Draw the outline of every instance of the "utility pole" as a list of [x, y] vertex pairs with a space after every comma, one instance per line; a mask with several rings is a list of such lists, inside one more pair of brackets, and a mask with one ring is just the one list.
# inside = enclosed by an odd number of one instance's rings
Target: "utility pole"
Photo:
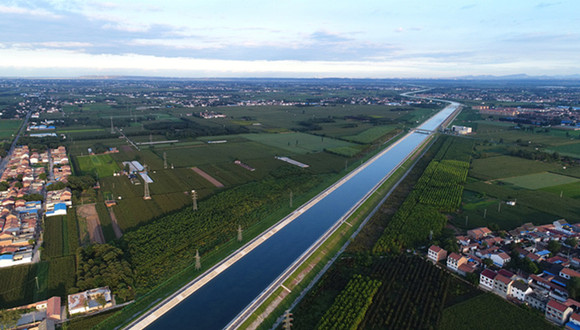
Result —
[[164, 169], [167, 169], [168, 167], [167, 163], [167, 159], [166, 152], [163, 153], [164, 163]]
[[501, 200], [498, 204], [498, 213], [502, 212], [501, 211]]
[[238, 227], [238, 231], [237, 229], [238, 233], [237, 238], [238, 242], [241, 242], [243, 238], [242, 233], [242, 228], [240, 224]]
[[291, 311], [290, 310], [286, 310], [284, 314], [284, 318], [282, 328], [283, 326], [283, 329], [287, 330], [291, 329], [292, 325], [293, 317], [292, 318], [293, 314], [289, 312]]
[[466, 221], [465, 225], [467, 228], [468, 224], [468, 216], [466, 216]]
[[291, 190], [290, 189], [290, 192], [289, 205], [291, 209], [293, 206], [293, 194]]
[[39, 277], [35, 276], [36, 286], [38, 292], [39, 289], [38, 278]]
[[484, 215], [483, 216], [485, 220], [486, 217], [487, 209], [484, 209]]
[[149, 142], [152, 143], [152, 133], [150, 133], [149, 141], [150, 140]]
[[563, 196], [563, 191], [561, 191], [560, 196], [561, 199]]
[[202, 269], [201, 268], [201, 263], [200, 258], [199, 251], [197, 248], [196, 252], [195, 261], [195, 266], [196, 270]]
[[193, 211], [197, 211], [198, 210], [197, 203], [197, 192], [194, 190], [192, 190], [192, 197], [193, 207]]
[[111, 123], [111, 134], [114, 134], [115, 133], [113, 123], [113, 119], [111, 115], [110, 119]]

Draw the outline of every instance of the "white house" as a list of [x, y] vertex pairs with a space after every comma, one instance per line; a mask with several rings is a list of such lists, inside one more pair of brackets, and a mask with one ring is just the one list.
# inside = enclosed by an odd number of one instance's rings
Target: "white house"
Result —
[[497, 273], [489, 269], [486, 269], [481, 272], [480, 277], [479, 286], [484, 289], [492, 291], [494, 286], [495, 278], [497, 275]]
[[492, 254], [488, 257], [493, 261], [493, 263], [499, 266], [500, 267], [504, 267], [504, 265], [508, 263], [511, 259], [509, 255], [508, 254], [504, 252], [499, 252], [501, 253]]
[[525, 300], [526, 295], [534, 291], [529, 287], [529, 285], [528, 284], [520, 280], [518, 280], [513, 282], [511, 290], [511, 294], [512, 296], [520, 301], [524, 302]]

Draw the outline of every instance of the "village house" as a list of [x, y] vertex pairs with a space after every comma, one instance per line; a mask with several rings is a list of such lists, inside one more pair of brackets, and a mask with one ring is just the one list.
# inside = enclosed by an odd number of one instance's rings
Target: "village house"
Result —
[[464, 257], [454, 252], [448, 256], [447, 261], [447, 267], [452, 270], [452, 271], [457, 272], [459, 267], [465, 263], [467, 262], [467, 258]]
[[550, 300], [547, 305], [545, 313], [546, 319], [555, 323], [560, 326], [565, 324], [568, 320], [569, 316], [573, 313], [573, 309], [555, 300]]
[[68, 295], [68, 311], [70, 315], [89, 312], [113, 306], [115, 303], [109, 287], [102, 287], [81, 292], [74, 294]]
[[533, 291], [528, 284], [521, 280], [517, 280], [512, 283], [511, 292], [511, 296], [522, 302], [524, 302], [526, 297], [526, 295], [530, 294]]
[[484, 269], [480, 274], [480, 277], [479, 286], [483, 289], [487, 290], [492, 291], [494, 286], [495, 280], [496, 275], [497, 277], [497, 273], [492, 270], [488, 269]]
[[428, 253], [428, 259], [434, 262], [434, 263], [438, 263], [437, 262], [445, 259], [447, 255], [447, 251], [437, 246], [433, 245], [429, 248]]

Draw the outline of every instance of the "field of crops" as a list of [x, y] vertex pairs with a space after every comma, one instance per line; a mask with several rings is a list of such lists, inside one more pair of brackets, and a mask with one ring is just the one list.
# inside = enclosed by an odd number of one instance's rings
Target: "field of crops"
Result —
[[[450, 295], [452, 279], [446, 272], [415, 256], [400, 255], [396, 257], [385, 257], [368, 259], [352, 256], [338, 260], [315, 287], [310, 291], [293, 311], [295, 320], [293, 329], [331, 328], [336, 329], [432, 329], [440, 320], [446, 300]], [[349, 314], [351, 318], [339, 320]], [[364, 288], [356, 290], [357, 285]]]
[[63, 237], [63, 216], [47, 217], [44, 222], [45, 226], [44, 237], [42, 256], [43, 259], [49, 259], [62, 256], [64, 253], [64, 245], [63, 241], [69, 239]]
[[10, 140], [11, 139], [13, 134], [17, 134], [16, 133], [21, 125], [22, 124], [22, 120], [12, 120], [2, 119], [4, 120], [0, 120], [0, 139], [6, 139]]
[[533, 311], [516, 307], [503, 299], [490, 293], [487, 293], [447, 308], [443, 311], [443, 315], [437, 328], [443, 330], [468, 329], [480, 329], [482, 330], [491, 329], [557, 329], [552, 325], [542, 316]]
[[[446, 224], [446, 217], [439, 212], [453, 212], [460, 207], [463, 188], [467, 176], [469, 165], [468, 161], [458, 160], [457, 158], [464, 159], [469, 156], [471, 148], [473, 148], [473, 141], [448, 137], [443, 137], [443, 144], [418, 181], [413, 190], [408, 196], [386, 227], [383, 233], [373, 248], [373, 253], [382, 254], [395, 252], [423, 243], [431, 233], [438, 234]], [[458, 153], [463, 148], [464, 152]]]
[[316, 329], [356, 329], [364, 317], [368, 308], [373, 303], [373, 297], [378, 290], [382, 283], [377, 280], [373, 280], [367, 277], [363, 277], [360, 275], [355, 275], [349, 282], [320, 321]]
[[562, 185], [546, 187], [547, 188], [543, 188], [540, 190], [551, 192], [558, 195], [562, 194], [562, 196], [571, 197], [569, 198], [579, 199], [580, 197], [580, 182], [576, 182], [574, 183], [566, 184]]
[[26, 264], [28, 265], [23, 265], [5, 268], [0, 268], [0, 309], [15, 307], [27, 303], [33, 302], [34, 294], [36, 286], [35, 280], [37, 264]]
[[543, 172], [545, 173], [539, 173], [501, 179], [504, 182], [510, 183], [526, 189], [535, 190], [553, 186], [556, 186], [580, 182], [580, 179], [570, 177], [562, 175], [551, 173]]
[[375, 126], [365, 130], [361, 133], [354, 135], [341, 137], [346, 140], [358, 143], [367, 144], [371, 143], [392, 132], [396, 129], [396, 125], [389, 125], [385, 126]]
[[48, 288], [47, 297], [55, 296], [66, 297], [66, 295], [71, 293], [71, 289], [75, 287], [75, 282], [76, 278], [74, 270], [75, 268], [75, 256], [73, 255], [51, 259], [48, 263]]
[[342, 148], [355, 146], [351, 143], [331, 138], [296, 132], [291, 133], [273, 134], [244, 134], [242, 136], [250, 140], [295, 154], [314, 153], [323, 151], [325, 149]]
[[76, 159], [79, 167], [83, 175], [91, 175], [96, 173], [100, 179], [102, 177], [112, 176], [114, 173], [119, 171], [119, 167], [115, 161], [112, 158], [110, 154], [104, 154], [102, 155], [92, 155], [77, 157]]
[[478, 159], [474, 159], [472, 163], [472, 169], [470, 172], [470, 176], [483, 180], [487, 180], [511, 177], [544, 172], [549, 171], [555, 168], [554, 164], [520, 158], [509, 156], [499, 156], [497, 157], [493, 157]]
[[570, 143], [572, 144], [568, 144], [552, 147], [550, 147], [550, 150], [556, 151], [564, 155], [568, 155], [576, 158], [580, 158], [580, 143]]

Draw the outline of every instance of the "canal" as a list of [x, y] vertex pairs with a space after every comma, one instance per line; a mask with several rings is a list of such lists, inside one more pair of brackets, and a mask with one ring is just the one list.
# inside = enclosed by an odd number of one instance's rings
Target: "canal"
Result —
[[[234, 318], [331, 227], [339, 220], [386, 176], [394, 170], [424, 142], [428, 139], [429, 134], [415, 132], [407, 135], [385, 153], [376, 158], [363, 169], [306, 211], [271, 237], [166, 313], [149, 325], [148, 329], [185, 328], [192, 329], [222, 329]], [[456, 109], [458, 104], [452, 103], [417, 128], [434, 132]]]

